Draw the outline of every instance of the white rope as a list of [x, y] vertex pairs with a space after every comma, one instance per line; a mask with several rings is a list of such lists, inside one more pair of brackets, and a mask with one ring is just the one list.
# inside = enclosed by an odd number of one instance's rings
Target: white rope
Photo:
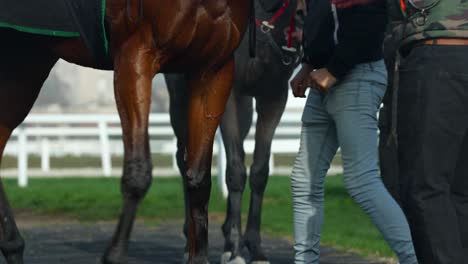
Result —
[[339, 21], [337, 11], [336, 5], [334, 4], [332, 4], [331, 7], [332, 7], [332, 11], [334, 19], [335, 27], [334, 35], [334, 39], [335, 45], [338, 45], [339, 43], [338, 39]]

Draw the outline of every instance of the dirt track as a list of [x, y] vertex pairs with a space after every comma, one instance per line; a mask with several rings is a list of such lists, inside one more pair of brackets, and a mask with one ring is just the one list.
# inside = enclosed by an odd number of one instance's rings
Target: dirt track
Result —
[[[19, 218], [19, 226], [26, 241], [25, 263], [30, 264], [93, 264], [98, 263], [99, 258], [108, 242], [115, 227], [114, 223], [103, 223], [83, 224], [65, 219], [58, 219], [50, 217], [24, 217]], [[129, 264], [181, 264], [184, 244], [184, 239], [181, 233], [180, 224], [168, 224], [152, 228], [141, 223], [137, 223], [134, 229], [129, 254]], [[269, 238], [265, 238], [264, 245], [269, 255], [272, 264], [288, 264], [293, 263], [292, 247], [289, 241]], [[340, 252], [330, 248], [322, 248], [321, 264], [383, 264], [383, 262], [363, 260], [352, 255]], [[219, 264], [219, 257], [222, 251], [223, 242], [219, 225], [212, 224], [210, 228], [210, 264]]]

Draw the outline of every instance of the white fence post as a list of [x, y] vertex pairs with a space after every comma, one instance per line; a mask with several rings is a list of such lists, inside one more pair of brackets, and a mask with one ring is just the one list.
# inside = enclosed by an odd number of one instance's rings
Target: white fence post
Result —
[[273, 152], [271, 152], [269, 162], [269, 174], [270, 176], [274, 174], [275, 169], [275, 165], [274, 156]]
[[221, 133], [219, 129], [218, 128], [215, 138], [217, 144], [218, 150], [217, 156], [218, 184], [219, 191], [220, 191], [225, 199], [228, 195], [228, 191], [226, 183], [226, 173], [227, 161], [225, 149]]
[[177, 159], [177, 139], [175, 136], [172, 143], [174, 147], [174, 151], [172, 155], [172, 168], [175, 172], [179, 172], [178, 164]]
[[110, 146], [109, 139], [107, 122], [104, 120], [100, 120], [99, 123], [100, 144], [101, 146], [101, 161], [102, 165], [103, 173], [106, 176], [111, 176], [112, 165], [111, 162]]
[[43, 172], [49, 172], [50, 170], [50, 150], [49, 141], [47, 137], [43, 137], [41, 141], [41, 168]]
[[[113, 143], [111, 137], [122, 137], [122, 130], [109, 124], [117, 124], [119, 120], [118, 115], [74, 114], [65, 114], [61, 115], [49, 114], [33, 114], [28, 116], [22, 126], [14, 131], [13, 135], [17, 140], [17, 147], [13, 144], [6, 148], [7, 155], [18, 155], [18, 184], [25, 187], [28, 183], [28, 154], [32, 153], [41, 155], [41, 168], [46, 174], [48, 170], [52, 170], [50, 162], [51, 156], [65, 154], [80, 154], [99, 155], [101, 159], [101, 170], [106, 177], [112, 174], [112, 158]], [[270, 162], [270, 173], [274, 174], [278, 161], [274, 159], [280, 154], [296, 153], [299, 148], [299, 142], [298, 135], [300, 131], [300, 113], [284, 113], [281, 122], [275, 133], [277, 138], [272, 146], [272, 156]], [[150, 136], [160, 136], [164, 138], [164, 146], [161, 153], [172, 155], [175, 151], [176, 139], [172, 138], [166, 141], [166, 137], [174, 135], [170, 126], [170, 117], [166, 114], [152, 114], [150, 125]], [[221, 135], [218, 130], [215, 141], [217, 154], [219, 181], [217, 185], [225, 197], [228, 192], [226, 187], [225, 170], [227, 162], [224, 146]], [[248, 146], [247, 153], [253, 152], [254, 129], [251, 129], [245, 145]], [[100, 140], [99, 147], [86, 143], [86, 146], [76, 145], [78, 141], [95, 140], [97, 136]], [[70, 140], [63, 141], [73, 147], [53, 148], [61, 138]], [[174, 156], [172, 165], [174, 172], [178, 172], [177, 163]], [[91, 128], [89, 124], [95, 124]]]
[[21, 187], [27, 187], [28, 183], [28, 177], [27, 173], [28, 167], [28, 158], [27, 141], [27, 137], [26, 130], [24, 125], [21, 125], [17, 128], [18, 132], [18, 185]]

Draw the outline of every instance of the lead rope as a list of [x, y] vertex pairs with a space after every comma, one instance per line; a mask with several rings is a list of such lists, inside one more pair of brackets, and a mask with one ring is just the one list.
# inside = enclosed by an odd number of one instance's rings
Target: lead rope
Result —
[[400, 79], [399, 77], [400, 73], [399, 73], [401, 61], [401, 57], [400, 46], [404, 35], [406, 30], [407, 24], [409, 21], [406, 15], [407, 7], [407, 0], [400, 0], [400, 8], [404, 17], [403, 24], [402, 28], [397, 39], [399, 42], [395, 56], [396, 56], [394, 68], [394, 75], [392, 89], [391, 117], [391, 125], [390, 136], [387, 141], [388, 145], [393, 137], [397, 150], [398, 148], [398, 124], [397, 126], [398, 118], [398, 101], [399, 83]]

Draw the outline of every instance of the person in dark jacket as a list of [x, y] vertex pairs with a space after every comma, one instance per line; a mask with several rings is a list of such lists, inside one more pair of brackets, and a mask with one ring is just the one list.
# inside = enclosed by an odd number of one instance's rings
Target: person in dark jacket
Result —
[[399, 86], [391, 98], [399, 100], [392, 103], [397, 113], [392, 125], [397, 128], [393, 133], [398, 144], [396, 164], [391, 161], [395, 158], [383, 159], [382, 168], [398, 168], [397, 173], [386, 175], [387, 181], [398, 197], [409, 222], [416, 252], [419, 262], [425, 264], [468, 264], [468, 121], [468, 69], [466, 65], [468, 58], [468, 2], [464, 0], [436, 0], [414, 1], [387, 0], [397, 2], [398, 10], [394, 10], [393, 18], [403, 14], [403, 23], [395, 28], [395, 32], [401, 32], [398, 42], [402, 60], [399, 66]]
[[387, 22], [385, 0], [310, 0], [304, 31], [304, 42], [305, 56], [302, 68], [291, 83], [294, 95], [298, 97], [305, 97], [305, 91], [310, 88], [302, 119], [302, 128], [300, 149], [293, 168], [291, 181], [294, 207], [295, 264], [305, 263], [312, 264], [318, 263], [320, 254], [319, 247], [323, 218], [324, 180], [336, 151], [340, 146], [343, 161], [345, 186], [351, 196], [371, 218], [398, 257], [401, 264], [417, 264], [408, 223], [401, 209], [385, 188], [379, 174], [377, 155], [377, 113], [387, 85], [387, 73], [383, 58], [383, 40]]

